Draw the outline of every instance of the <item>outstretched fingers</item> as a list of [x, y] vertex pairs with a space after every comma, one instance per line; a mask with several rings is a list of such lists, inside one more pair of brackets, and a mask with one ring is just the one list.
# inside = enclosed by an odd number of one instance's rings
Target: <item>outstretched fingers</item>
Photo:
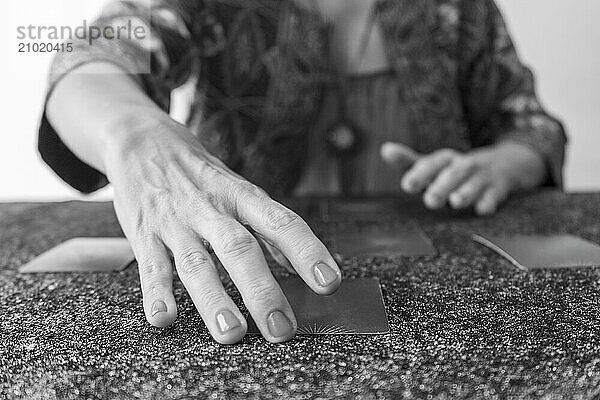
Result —
[[201, 237], [208, 241], [239, 291], [245, 304], [262, 334], [266, 339], [272, 342], [281, 342], [289, 340], [295, 335], [297, 324], [292, 308], [269, 269], [260, 246], [254, 237], [240, 222], [229, 216], [205, 209], [200, 213], [194, 213], [190, 217], [194, 228]]
[[325, 295], [333, 293], [339, 286], [341, 282], [341, 273], [335, 261], [323, 243], [318, 239], [304, 220], [294, 212], [266, 196], [254, 195], [246, 198], [238, 204], [238, 212], [241, 218], [262, 236], [283, 253], [300, 276], [315, 293]]
[[247, 329], [247, 324], [241, 312], [226, 292], [223, 286], [218, 272], [211, 256], [202, 244], [201, 240], [195, 232], [186, 227], [179, 226], [176, 232], [173, 232], [165, 242], [172, 251], [179, 277], [185, 287], [212, 336], [218, 342], [224, 344], [230, 344], [238, 342], [244, 337]]

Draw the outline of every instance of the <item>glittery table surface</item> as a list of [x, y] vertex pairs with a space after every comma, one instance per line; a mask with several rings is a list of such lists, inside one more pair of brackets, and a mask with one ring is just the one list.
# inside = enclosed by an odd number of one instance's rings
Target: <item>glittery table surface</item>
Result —
[[[436, 399], [593, 398], [600, 392], [600, 268], [520, 271], [507, 261], [470, 239], [470, 232], [509, 233], [572, 233], [600, 244], [600, 194], [566, 194], [550, 191], [513, 199], [493, 217], [479, 219], [469, 212], [429, 212], [416, 202], [403, 202], [401, 215], [378, 222], [393, 225], [412, 217], [431, 238], [439, 254], [432, 257], [348, 258], [341, 265], [345, 277], [379, 277], [392, 332], [382, 336], [303, 336], [284, 344], [270, 344], [258, 336], [247, 336], [241, 344], [223, 347], [211, 340], [181, 283], [175, 284], [180, 316], [173, 326], [162, 331], [147, 325], [142, 312], [136, 267], [118, 273], [18, 275], [17, 268], [38, 254], [73, 236], [121, 236], [111, 203], [0, 204], [0, 398], [177, 399], [200, 398], [432, 398]], [[363, 229], [373, 222], [348, 219], [326, 223], [311, 206], [303, 209], [316, 233], [327, 243], [331, 231]], [[228, 289], [239, 303], [236, 291], [228, 282]], [[277, 267], [274, 274], [284, 275]]]

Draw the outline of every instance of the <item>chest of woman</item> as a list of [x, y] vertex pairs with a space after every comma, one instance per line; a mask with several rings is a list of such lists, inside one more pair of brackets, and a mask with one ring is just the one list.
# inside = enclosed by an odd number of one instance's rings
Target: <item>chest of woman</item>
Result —
[[[207, 147], [233, 167], [242, 170], [252, 157], [253, 164], [260, 156], [275, 161], [282, 153], [288, 162], [298, 163], [312, 123], [316, 120], [324, 87], [336, 80], [340, 70], [353, 74], [388, 68], [393, 70], [399, 80], [398, 95], [405, 106], [410, 127], [420, 139], [415, 145], [420, 152], [442, 147], [468, 148], [468, 141], [460, 97], [459, 71], [460, 55], [458, 50], [460, 9], [453, 1], [416, 0], [380, 1], [373, 0], [355, 4], [355, 10], [330, 10], [310, 11], [292, 2], [257, 1], [262, 7], [215, 7], [215, 20], [223, 25], [226, 43], [216, 55], [202, 59], [198, 92], [203, 94], [194, 104], [190, 125], [197, 127], [198, 133]], [[362, 53], [363, 64], [355, 58], [370, 15], [374, 24]]]

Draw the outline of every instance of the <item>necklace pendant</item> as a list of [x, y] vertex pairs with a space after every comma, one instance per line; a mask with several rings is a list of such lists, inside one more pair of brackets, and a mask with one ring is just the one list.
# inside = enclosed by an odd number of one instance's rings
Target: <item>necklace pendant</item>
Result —
[[358, 149], [359, 141], [359, 137], [357, 129], [349, 123], [342, 122], [335, 125], [327, 131], [327, 135], [326, 138], [328, 146], [333, 153], [344, 154], [348, 154], [353, 152]]

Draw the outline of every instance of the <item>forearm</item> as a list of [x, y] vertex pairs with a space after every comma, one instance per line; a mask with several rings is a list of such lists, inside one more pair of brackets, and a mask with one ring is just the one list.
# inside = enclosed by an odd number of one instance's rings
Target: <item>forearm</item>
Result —
[[47, 102], [46, 114], [48, 119], [67, 146], [82, 160], [102, 172], [106, 173], [105, 159], [109, 145], [119, 139], [118, 135], [124, 135], [126, 130], [122, 127], [143, 116], [148, 117], [166, 115], [144, 92], [134, 79], [117, 66], [109, 63], [92, 63], [84, 65], [69, 73], [58, 82]]

